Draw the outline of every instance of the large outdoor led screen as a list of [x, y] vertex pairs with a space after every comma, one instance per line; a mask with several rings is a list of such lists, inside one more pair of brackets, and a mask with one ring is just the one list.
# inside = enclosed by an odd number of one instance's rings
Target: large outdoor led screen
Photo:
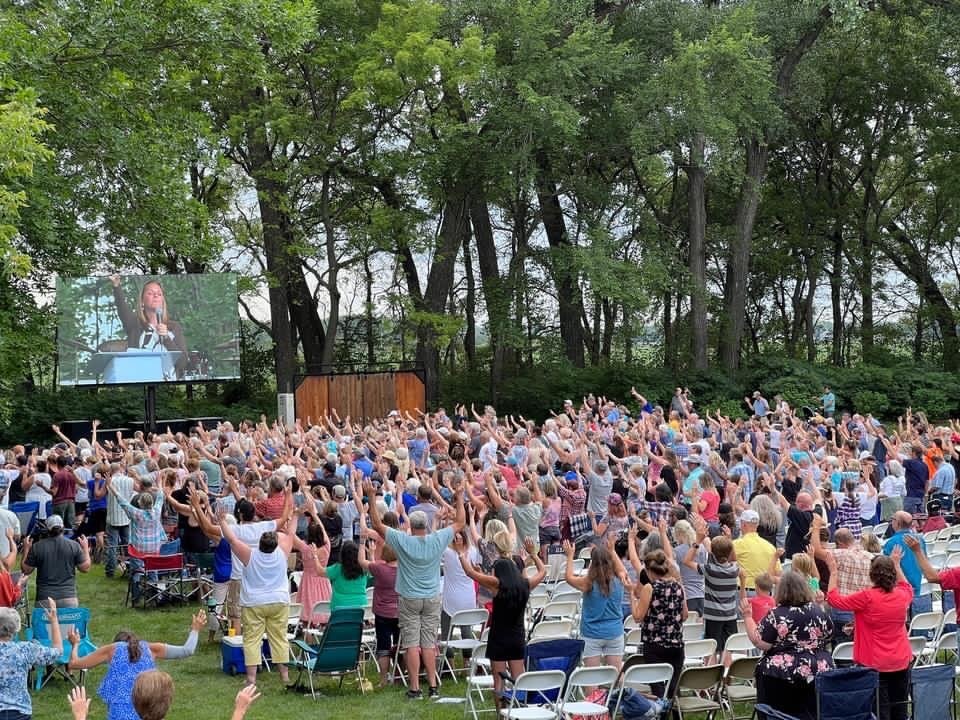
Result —
[[59, 278], [57, 284], [59, 383], [64, 386], [178, 382], [196, 382], [235, 379], [240, 376], [239, 328], [236, 276], [231, 274], [180, 275]]

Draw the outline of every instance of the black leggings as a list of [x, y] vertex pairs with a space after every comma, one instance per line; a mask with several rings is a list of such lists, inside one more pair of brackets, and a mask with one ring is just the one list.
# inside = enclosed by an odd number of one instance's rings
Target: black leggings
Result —
[[[814, 683], [801, 682], [797, 683], [757, 673], [757, 703], [763, 703], [778, 711], [791, 715], [802, 720], [815, 720], [817, 715], [816, 694]], [[763, 713], [758, 713], [759, 720], [767, 720]]]
[[901, 671], [879, 673], [879, 720], [905, 720], [908, 716], [908, 703], [910, 680], [910, 670], [908, 668]]
[[[682, 671], [685, 657], [683, 647], [667, 647], [645, 642], [643, 646], [643, 658], [645, 664], [664, 663], [670, 664], [674, 670], [666, 696], [668, 699], [673, 697]], [[651, 691], [657, 695], [662, 695], [663, 683], [651, 684]]]

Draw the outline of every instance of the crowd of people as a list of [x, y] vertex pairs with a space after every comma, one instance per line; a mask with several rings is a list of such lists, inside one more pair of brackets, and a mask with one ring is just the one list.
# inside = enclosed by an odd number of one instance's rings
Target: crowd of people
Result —
[[[141, 711], [135, 687], [148, 676], [158, 689], [166, 685], [153, 660], [191, 654], [204, 627], [212, 640], [222, 620], [243, 635], [247, 685], [254, 688], [264, 635], [282, 681], [287, 682], [290, 569], [303, 569], [296, 589], [305, 625], [322, 625], [336, 609], [366, 605], [371, 586], [380, 685], [391, 684], [390, 659], [397, 644], [403, 652], [410, 700], [439, 695], [437, 643], [459, 609], [489, 609], [487, 652], [498, 692], [504, 675], [521, 673], [527, 642], [524, 610], [554, 554], [567, 555], [565, 581], [583, 596], [579, 614], [584, 664], [622, 666], [625, 617], [642, 627], [644, 661], [673, 665], [672, 693], [684, 662], [684, 622], [694, 612], [704, 620], [704, 636], [717, 642], [716, 662], [727, 662], [722, 649], [741, 621], [761, 656], [756, 675], [758, 701], [801, 718], [815, 718], [814, 677], [833, 668], [831, 647], [852, 637], [854, 662], [879, 671], [882, 718], [906, 718], [912, 653], [906, 627], [911, 614], [931, 609], [931, 595], [920, 593], [924, 579], [949, 591], [960, 586], [960, 573], [930, 567], [918, 530], [943, 527], [953, 506], [960, 455], [960, 424], [936, 425], [909, 410], [888, 426], [869, 415], [837, 413], [835, 396], [826, 387], [815, 411], [796, 412], [779, 396], [770, 404], [759, 391], [744, 400], [750, 416], [734, 419], [695, 405], [686, 389], [678, 388], [667, 404], [657, 406], [632, 388], [628, 404], [590, 396], [566, 402], [543, 423], [463, 406], [431, 413], [394, 411], [384, 418], [362, 422], [339, 416], [300, 419], [291, 427], [265, 421], [195, 428], [189, 433], [101, 437], [72, 440], [53, 427], [61, 442], [46, 450], [18, 446], [6, 451], [0, 481], [4, 507], [44, 492], [53, 504], [43, 540], [22, 539], [21, 571], [36, 574], [37, 603], [80, 605], [74, 576], [103, 561], [105, 576], [140, 573], [137, 557], [157, 553], [214, 554], [214, 613], [196, 617], [185, 646], [147, 643], [127, 633], [89, 658], [70, 660], [76, 669], [106, 662], [121, 681], [100, 692], [113, 718], [162, 718], [170, 705]], [[14, 641], [19, 628], [0, 614], [0, 668], [44, 664], [53, 658]], [[23, 584], [2, 581], [16, 563], [18, 520], [1, 508], [0, 605]], [[31, 715], [23, 677], [0, 687], [0, 711]], [[591, 548], [585, 574], [576, 574], [573, 560], [585, 546]], [[888, 538], [865, 531], [888, 522]], [[90, 702], [85, 696], [71, 701], [76, 714]], [[246, 708], [253, 693], [237, 699]]]

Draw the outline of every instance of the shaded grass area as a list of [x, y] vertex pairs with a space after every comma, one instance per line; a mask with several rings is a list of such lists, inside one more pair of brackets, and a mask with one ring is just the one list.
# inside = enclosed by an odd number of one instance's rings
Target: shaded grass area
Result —
[[[335, 679], [320, 678], [316, 680], [324, 696], [315, 701], [310, 696], [283, 690], [278, 673], [260, 671], [257, 682], [263, 694], [246, 715], [252, 720], [277, 720], [289, 718], [314, 717], [337, 720], [403, 720], [409, 719], [461, 720], [463, 704], [447, 705], [405, 700], [401, 686], [362, 694], [349, 678], [340, 692]], [[92, 610], [91, 637], [97, 645], [108, 643], [120, 629], [131, 630], [144, 639], [180, 645], [187, 637], [191, 614], [197, 610], [197, 605], [166, 609], [133, 610], [123, 606], [127, 582], [123, 579], [106, 579], [101, 565], [95, 565], [88, 574], [80, 576], [78, 590], [82, 605]], [[189, 659], [159, 662], [158, 667], [173, 676], [176, 689], [169, 720], [228, 720], [232, 711], [234, 697], [244, 681], [241, 676], [227, 676], [220, 671], [220, 641], [208, 644], [204, 630], [197, 653]], [[32, 693], [34, 718], [41, 720], [70, 717], [67, 695], [71, 686], [65, 681], [53, 678], [41, 691]], [[105, 673], [105, 666], [87, 672], [86, 688], [93, 697]], [[95, 696], [90, 713], [91, 720], [103, 720], [106, 716], [106, 706]], [[463, 697], [464, 684], [446, 682], [442, 690], [447, 697]], [[371, 664], [368, 675], [375, 683], [375, 669]]]

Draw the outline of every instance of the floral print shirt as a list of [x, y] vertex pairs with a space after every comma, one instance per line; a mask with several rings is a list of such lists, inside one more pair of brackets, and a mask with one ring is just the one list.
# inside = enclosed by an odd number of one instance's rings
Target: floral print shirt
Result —
[[685, 599], [683, 585], [673, 580], [657, 580], [652, 583], [653, 591], [651, 601], [642, 625], [642, 635], [644, 643], [665, 647], [679, 648], [683, 646], [683, 611]]
[[759, 624], [757, 630], [761, 640], [773, 646], [763, 654], [758, 666], [758, 671], [765, 675], [796, 683], [813, 681], [816, 674], [833, 668], [833, 661], [828, 647], [833, 633], [833, 623], [827, 614], [817, 605], [811, 603], [803, 606], [791, 607], [779, 606], [770, 611]]

